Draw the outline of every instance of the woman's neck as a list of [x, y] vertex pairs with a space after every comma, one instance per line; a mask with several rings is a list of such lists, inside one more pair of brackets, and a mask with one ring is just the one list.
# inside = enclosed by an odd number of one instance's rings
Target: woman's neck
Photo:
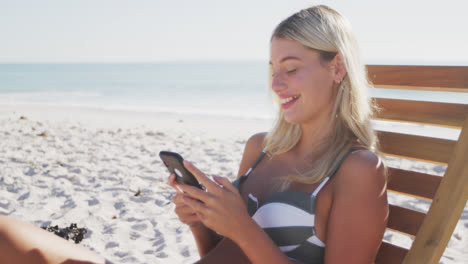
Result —
[[323, 146], [321, 145], [327, 138], [331, 136], [333, 131], [334, 127], [330, 122], [330, 116], [325, 116], [321, 120], [317, 120], [317, 122], [313, 122], [301, 124], [302, 135], [298, 143], [294, 149], [295, 155], [299, 158], [305, 158], [309, 159], [314, 157], [320, 150]]

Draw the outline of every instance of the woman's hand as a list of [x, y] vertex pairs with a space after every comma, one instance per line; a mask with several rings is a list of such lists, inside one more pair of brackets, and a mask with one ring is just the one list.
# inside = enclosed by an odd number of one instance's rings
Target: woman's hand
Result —
[[207, 176], [190, 163], [184, 160], [184, 165], [197, 179], [206, 189], [205, 191], [189, 185], [178, 185], [183, 191], [182, 201], [193, 209], [198, 217], [205, 226], [224, 236], [236, 241], [236, 237], [243, 228], [244, 224], [252, 220], [248, 214], [243, 200], [238, 191], [231, 183], [228, 179], [222, 177], [214, 176], [214, 182], [210, 180]]
[[176, 174], [171, 174], [168, 180], [168, 184], [176, 190], [177, 192], [175, 196], [172, 199], [175, 205], [175, 212], [181, 222], [187, 224], [192, 228], [196, 228], [201, 226], [202, 224], [199, 218], [194, 210], [184, 202], [183, 202], [182, 198], [184, 195], [181, 189], [179, 184], [175, 181], [176, 177]]

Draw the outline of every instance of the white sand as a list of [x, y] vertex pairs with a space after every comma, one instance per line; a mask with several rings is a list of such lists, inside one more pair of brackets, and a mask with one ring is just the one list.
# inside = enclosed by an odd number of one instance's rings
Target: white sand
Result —
[[[81, 244], [93, 249], [115, 263], [192, 263], [198, 259], [196, 247], [188, 227], [178, 221], [171, 199], [174, 192], [166, 183], [168, 174], [158, 157], [159, 150], [177, 151], [207, 173], [235, 178], [245, 142], [254, 133], [268, 130], [271, 125], [271, 120], [257, 120], [165, 114], [114, 112], [82, 109], [3, 105], [0, 110], [0, 213], [38, 225], [49, 224], [64, 226], [75, 223], [90, 230]], [[442, 259], [441, 263], [468, 263], [468, 207], [466, 207]], [[390, 159], [391, 165], [442, 175], [445, 167]], [[426, 211], [429, 203], [391, 194], [388, 199], [393, 203], [401, 204], [414, 209]], [[397, 234], [387, 233], [384, 238], [406, 247], [411, 246], [411, 239]], [[443, 131], [439, 134], [452, 138], [458, 136], [456, 131]], [[37, 135], [46, 132], [46, 138]], [[134, 196], [139, 189], [142, 195]]]

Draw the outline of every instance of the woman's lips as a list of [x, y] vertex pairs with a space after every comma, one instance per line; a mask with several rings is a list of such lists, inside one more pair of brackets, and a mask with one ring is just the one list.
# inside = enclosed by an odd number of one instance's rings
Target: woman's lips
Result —
[[289, 108], [298, 100], [299, 96], [294, 96], [280, 100], [285, 103], [280, 104], [282, 105], [280, 106], [284, 109], [288, 109]]

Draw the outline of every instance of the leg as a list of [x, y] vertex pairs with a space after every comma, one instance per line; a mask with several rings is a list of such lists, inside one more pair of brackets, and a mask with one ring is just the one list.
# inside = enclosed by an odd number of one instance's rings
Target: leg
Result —
[[105, 259], [93, 252], [81, 246], [74, 244], [38, 227], [33, 226], [33, 225], [0, 215], [0, 264], [14, 263], [23, 264], [29, 263], [46, 264], [84, 264], [105, 263]]

